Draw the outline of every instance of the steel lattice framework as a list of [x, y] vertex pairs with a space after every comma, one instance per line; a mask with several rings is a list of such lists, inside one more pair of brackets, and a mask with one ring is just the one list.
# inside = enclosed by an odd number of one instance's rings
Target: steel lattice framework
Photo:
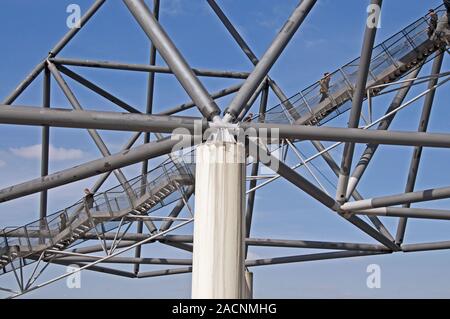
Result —
[[[96, 0], [81, 20], [81, 28], [71, 29], [0, 105], [0, 123], [8, 124], [42, 126], [42, 148], [41, 177], [0, 190], [0, 203], [40, 192], [40, 219], [23, 227], [3, 230], [0, 238], [1, 272], [16, 277], [19, 288], [0, 288], [14, 297], [39, 288], [70, 275], [66, 274], [39, 284], [38, 279], [49, 264], [69, 265], [78, 264], [80, 268], [130, 278], [144, 278], [192, 272], [192, 259], [142, 257], [141, 245], [159, 243], [189, 252], [193, 250], [193, 236], [169, 234], [195, 220], [189, 200], [195, 193], [195, 165], [172, 151], [175, 146], [185, 142], [188, 148], [206, 129], [227, 129], [234, 134], [250, 129], [262, 136], [264, 131], [277, 132], [280, 139], [269, 147], [259, 140], [249, 168], [245, 218], [246, 247], [255, 246], [325, 249], [322, 253], [262, 259], [246, 259], [246, 267], [360, 256], [450, 248], [450, 241], [429, 243], [405, 244], [403, 240], [408, 218], [450, 220], [450, 210], [411, 208], [413, 203], [450, 198], [450, 186], [416, 191], [415, 186], [423, 147], [450, 148], [450, 134], [426, 133], [436, 90], [450, 81], [450, 72], [441, 72], [450, 37], [446, 7], [440, 6], [436, 10], [440, 19], [436, 27], [431, 29], [428, 15], [420, 18], [383, 43], [374, 46], [377, 27], [367, 25], [360, 57], [329, 75], [325, 87], [323, 79], [289, 98], [269, 75], [269, 71], [316, 4], [316, 0], [301, 0], [262, 58], [257, 57], [219, 6], [214, 0], [205, 0], [255, 67], [250, 72], [192, 69], [159, 22], [160, 0], [154, 0], [152, 11], [143, 0], [124, 0], [116, 5], [125, 5], [151, 41], [150, 63], [144, 65], [99, 61], [69, 59], [59, 56], [62, 50], [101, 8], [106, 0]], [[282, 177], [378, 242], [374, 244], [256, 238], [250, 236], [256, 191]], [[414, 150], [404, 193], [365, 199], [356, 188], [380, 145], [412, 146]], [[65, 127], [86, 129], [103, 156], [99, 159], [49, 174], [49, 127]], [[148, 103], [144, 113], [72, 70], [71, 66], [142, 72], [148, 73]], [[55, 214], [47, 215], [47, 190], [98, 175], [99, 179], [89, 190], [94, 194]], [[153, 113], [155, 73], [173, 74], [192, 100], [158, 114]], [[125, 113], [84, 110], [65, 78], [70, 78], [123, 109]], [[417, 132], [393, 131], [389, 128], [397, 113], [423, 97], [423, 109]], [[43, 73], [43, 107], [12, 105], [30, 84]], [[98, 129], [136, 132], [119, 153], [111, 154], [99, 133]], [[336, 178], [336, 197], [329, 194], [311, 169], [315, 158], [323, 158]], [[214, 93], [207, 92], [198, 76], [242, 79], [242, 83]], [[383, 117], [372, 119], [372, 98], [395, 91], [395, 96]], [[74, 109], [55, 108], [50, 101], [50, 85], [52, 76]], [[280, 149], [282, 155], [275, 175], [259, 175], [262, 157], [275, 160], [274, 152]], [[142, 175], [128, 180], [121, 169], [142, 162]], [[393, 236], [378, 217], [398, 217], [397, 233]], [[332, 127], [323, 125], [332, 118], [347, 114], [349, 118], [347, 127]], [[427, 82], [428, 88], [420, 94], [405, 101], [412, 86]], [[300, 142], [310, 142], [318, 152], [307, 159], [301, 151]], [[140, 264], [180, 266], [142, 273]], [[223, 112], [214, 100], [233, 94], [231, 102]], [[100, 189], [112, 173], [120, 184], [109, 190]], [[197, 107], [201, 117], [174, 116], [179, 112]], [[100, 264], [133, 264], [132, 273]], [[266, 108], [270, 91], [278, 97], [280, 104], [270, 109]], [[342, 162], [337, 164], [331, 151], [343, 145]], [[431, 75], [419, 76], [422, 66], [430, 61], [433, 65]], [[260, 97], [258, 115], [249, 120], [248, 113]], [[149, 159], [163, 157], [161, 164], [149, 171]], [[367, 144], [361, 156], [356, 159], [355, 144]], [[361, 127], [365, 100], [369, 111], [369, 118]], [[303, 166], [312, 174], [313, 180], [306, 178], [297, 170]], [[299, 163], [291, 167], [287, 163], [288, 153]], [[168, 66], [156, 66], [157, 53]], [[172, 133], [177, 129], [183, 129], [188, 139]], [[152, 214], [170, 205], [169, 214]], [[179, 217], [184, 208], [192, 214], [187, 218]], [[370, 4], [382, 7], [382, 0], [371, 0]], [[143, 135], [144, 145], [133, 146]], [[134, 257], [119, 256], [134, 250]], [[150, 133], [156, 134], [157, 140], [150, 141]], [[335, 142], [326, 147], [322, 142]]]

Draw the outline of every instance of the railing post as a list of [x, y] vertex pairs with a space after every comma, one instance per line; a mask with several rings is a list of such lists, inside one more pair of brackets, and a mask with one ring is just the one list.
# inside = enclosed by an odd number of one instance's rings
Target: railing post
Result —
[[32, 250], [32, 248], [29, 236], [28, 231], [26, 226], [24, 226], [24, 234], [25, 234], [29, 249], [30, 253]]
[[[48, 223], [47, 218], [44, 218], [46, 228], [48, 232], [48, 234], [49, 240], [52, 246], [54, 245], [53, 238], [52, 238], [50, 229]], [[45, 238], [44, 241], [45, 243]]]
[[109, 211], [110, 215], [113, 216], [112, 212], [112, 208], [111, 206], [106, 192], [104, 192], [103, 195], [107, 206]]
[[381, 46], [386, 54], [394, 65], [398, 68], [399, 66], [398, 64], [390, 53], [383, 42], [382, 44], [381, 42]]
[[301, 91], [299, 92], [301, 96], [301, 97], [308, 109], [312, 117], [313, 116], [314, 116], [313, 112], [309, 104]]
[[401, 32], [404, 36], [410, 45], [412, 46], [413, 50], [417, 52], [417, 50], [416, 46], [412, 40], [411, 40], [409, 36], [405, 31], [404, 28]]
[[339, 68], [339, 70], [343, 77], [344, 81], [347, 85], [349, 89], [348, 90], [350, 91], [349, 98], [351, 101], [353, 94], [354, 88], [351, 83], [347, 76], [347, 75], [343, 70], [342, 68]]

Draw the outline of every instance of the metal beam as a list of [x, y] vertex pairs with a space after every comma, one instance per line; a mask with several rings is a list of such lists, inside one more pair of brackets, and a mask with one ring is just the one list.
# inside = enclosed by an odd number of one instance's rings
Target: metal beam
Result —
[[[102, 261], [102, 263], [128, 264], [154, 265], [192, 265], [192, 259], [185, 259], [163, 258], [145, 258], [123, 257], [113, 257], [106, 260]], [[58, 258], [57, 260], [76, 263], [81, 262], [91, 262], [103, 258], [99, 256], [71, 256], [67, 257]]]
[[356, 257], [383, 254], [390, 253], [388, 252], [378, 252], [356, 251], [337, 251], [339, 252], [322, 253], [303, 255], [280, 257], [269, 258], [252, 260], [246, 261], [246, 267], [250, 267], [291, 263], [303, 262], [323, 260], [345, 258]]
[[[147, 131], [171, 133], [173, 129], [181, 127], [193, 132], [198, 118], [186, 117], [162, 117], [158, 115], [130, 114], [126, 113], [89, 111], [72, 111], [54, 108], [46, 110], [39, 108], [6, 106], [0, 109], [0, 123], [31, 125], [49, 125], [67, 127], [80, 127], [129, 131]], [[297, 126], [282, 124], [248, 123], [241, 123], [240, 126], [245, 134], [247, 129], [255, 129], [255, 133], [263, 135], [266, 131], [270, 136], [272, 130], [277, 131], [280, 138], [303, 140], [314, 140], [394, 145], [450, 148], [450, 134], [444, 134], [417, 132], [386, 131], [342, 128], [306, 126]], [[199, 123], [198, 134], [207, 127], [205, 121]]]
[[[378, 148], [379, 144], [369, 144], [364, 151], [353, 172], [349, 180], [346, 197], [350, 198], [357, 186], [361, 178], [368, 166]], [[403, 102], [410, 90], [414, 84], [414, 81], [411, 81], [401, 88], [393, 99], [391, 103], [386, 112], [388, 114], [399, 107]], [[377, 130], [387, 130], [394, 119], [397, 113], [393, 113], [392, 115], [386, 118], [379, 123]], [[414, 71], [405, 79], [411, 80], [416, 78], [420, 72], [422, 65]]]
[[[110, 249], [114, 246], [113, 245], [117, 248], [120, 248], [127, 247], [135, 243], [135, 241], [125, 241], [123, 240], [114, 244], [113, 242], [109, 243], [104, 244], [106, 245], [99, 244], [86, 247], [75, 248], [69, 251], [69, 252], [81, 254], [86, 254], [104, 251], [105, 247], [106, 249]], [[98, 237], [95, 238], [98, 239]]]
[[413, 252], [424, 251], [439, 250], [450, 249], [450, 241], [440, 241], [442, 242], [423, 243], [407, 244], [403, 244], [401, 249], [405, 252]]
[[406, 193], [397, 194], [388, 196], [379, 197], [346, 203], [341, 206], [341, 210], [346, 211], [358, 211], [367, 209], [392, 206], [410, 203], [429, 201], [450, 198], [450, 187], [444, 187], [438, 188], [424, 190]]
[[[171, 68], [162, 66], [157, 66], [150, 63], [149, 65], [143, 64], [132, 64], [117, 62], [107, 61], [82, 60], [63, 58], [53, 58], [49, 60], [53, 63], [60, 65], [66, 65], [82, 67], [95, 68], [129, 71], [143, 72], [147, 72], [151, 74], [157, 73], [164, 74], [173, 74]], [[235, 71], [212, 70], [196, 68], [192, 68], [193, 73], [198, 76], [223, 78], [238, 79], [245, 79], [249, 76], [249, 72]]]
[[339, 250], [345, 250], [368, 251], [387, 251], [387, 247], [380, 245], [358, 243], [329, 242], [316, 241], [298, 240], [273, 239], [251, 238], [247, 238], [245, 243], [249, 246], [279, 247], [292, 248], [322, 249]]
[[[405, 188], [405, 193], [414, 191], [417, 176], [421, 159], [423, 148], [419, 146], [414, 148], [410, 164], [407, 182]], [[426, 132], [430, 117], [436, 91], [432, 89], [426, 96], [425, 98], [421, 116], [419, 123], [418, 132]], [[406, 229], [407, 221], [407, 217], [401, 217], [397, 227], [396, 243], [402, 243], [403, 241]], [[444, 57], [444, 51], [441, 50], [440, 52], [433, 62], [432, 71], [432, 75], [436, 75], [440, 73]], [[428, 85], [429, 90], [438, 84], [438, 77], [431, 79]], [[404, 207], [409, 208], [411, 204], [405, 204]]]
[[358, 216], [351, 214], [345, 214], [340, 212], [339, 215], [344, 218], [368, 235], [376, 240], [381, 243], [392, 251], [397, 251], [401, 249], [394, 242], [394, 240], [387, 237], [372, 227]]
[[448, 210], [429, 209], [421, 208], [397, 207], [381, 207], [383, 208], [378, 208], [363, 210], [356, 212], [356, 214], [368, 215], [372, 215], [392, 217], [410, 218], [431, 219], [446, 220], [450, 220], [450, 211]]
[[116, 97], [80, 75], [65, 67], [58, 64], [57, 69], [74, 80], [86, 87], [120, 107], [125, 110], [131, 113], [140, 113], [140, 111], [135, 108], [127, 103]]
[[[50, 133], [49, 126], [42, 126], [42, 133], [41, 156], [41, 177], [48, 175], [49, 161], [49, 137]], [[46, 67], [44, 71], [43, 84], [43, 108], [50, 108], [51, 88], [51, 80], [50, 71]], [[40, 219], [46, 218], [47, 214], [47, 206], [48, 194], [46, 189], [40, 195]]]
[[[246, 210], [245, 217], [246, 237], [250, 237], [251, 226], [253, 214], [256, 191], [248, 194]], [[269, 88], [267, 82], [266, 82], [262, 92], [260, 103], [258, 120], [260, 121], [262, 117], [260, 116], [266, 112], [268, 100], [269, 92]], [[255, 176], [258, 175], [259, 167], [259, 163], [256, 157], [252, 165], [251, 172], [251, 176]], [[257, 183], [256, 179], [250, 181], [249, 185], [249, 189], [256, 187]], [[248, 248], [245, 252], [247, 257]]]
[[[366, 87], [375, 39], [378, 26], [376, 25], [370, 24], [365, 20], [366, 27], [364, 36], [363, 45], [361, 53], [357, 79], [354, 94], [352, 100], [352, 105], [348, 125], [349, 128], [358, 128], [363, 103], [366, 91]], [[336, 200], [342, 203], [348, 200], [346, 196], [349, 176], [353, 158], [355, 145], [354, 143], [345, 143], [344, 148], [341, 165], [341, 169], [338, 182], [336, 196]], [[371, 0], [371, 5], [377, 6], [381, 9], [382, 0]], [[373, 15], [373, 11], [368, 14]]]
[[[250, 60], [255, 67], [259, 62], [259, 60], [245, 41], [231, 22], [225, 14], [214, 0], [206, 0], [212, 9], [232, 36], [242, 50]], [[267, 78], [269, 85], [282, 104], [284, 105], [287, 110], [295, 114], [296, 113], [295, 108], [289, 101], [288, 97], [284, 94], [280, 87], [268, 76]]]
[[193, 135], [196, 124], [200, 134], [207, 127], [207, 123], [202, 118], [190, 117], [153, 115], [113, 112], [77, 110], [71, 110], [59, 108], [43, 109], [35, 107], [25, 106], [8, 106], [0, 105], [0, 123], [4, 124], [25, 125], [33, 125], [37, 126], [44, 125], [56, 127], [95, 129], [122, 131], [172, 133], [176, 129], [181, 128], [188, 129]]
[[169, 138], [133, 148], [129, 150], [125, 150], [115, 154], [95, 160], [39, 178], [0, 190], [0, 202], [4, 202], [48, 189], [63, 185], [97, 175], [140, 162], [145, 159], [153, 158], [170, 153], [175, 145], [184, 146], [191, 146], [191, 140], [187, 141], [180, 138]]
[[244, 83], [242, 87], [234, 97], [226, 111], [225, 121], [229, 122], [237, 117], [248, 102], [252, 95], [263, 80], [267, 75], [269, 71], [302, 23], [318, 0], [303, 0], [295, 9], [283, 27], [277, 35], [268, 49], [260, 60]]
[[311, 126], [277, 124], [255, 123], [241, 123], [240, 126], [243, 130], [242, 133], [246, 133], [245, 131], [250, 128], [255, 129], [255, 133], [262, 136], [266, 133], [270, 136], [273, 129], [276, 137], [283, 138], [301, 140], [311, 140], [330, 141], [359, 143], [365, 143], [393, 145], [434, 147], [441, 148], [450, 148], [450, 134], [423, 133], [419, 132], [383, 131], [352, 128], [319, 127]]
[[203, 85], [198, 79], [188, 64], [169, 37], [152, 14], [143, 0], [124, 0], [123, 1], [157, 49], [159, 53], [173, 72], [182, 86], [191, 98], [196, 104], [202, 114], [211, 121], [220, 114], [220, 110]]
[[104, 4], [106, 0], [96, 0], [93, 4], [80, 19], [80, 28], [74, 28], [70, 29], [56, 45], [50, 51], [46, 59], [39, 63], [2, 103], [8, 105], [12, 104], [20, 95], [33, 81], [41, 72], [45, 67], [47, 59], [56, 56], [82, 28], [100, 8]]
[[137, 275], [137, 278], [146, 278], [162, 276], [171, 275], [181, 274], [188, 273], [192, 272], [192, 267], [179, 267], [181, 268], [176, 268], [161, 270], [142, 272]]
[[[155, 73], [151, 71], [148, 75], [147, 92], [147, 99], [146, 110], [145, 114], [149, 115], [153, 113], [154, 91], [155, 83]], [[157, 52], [155, 45], [152, 43], [150, 48], [150, 52], [149, 65], [153, 67], [156, 63]], [[160, 4], [160, 0], [154, 0], [153, 13], [155, 19], [159, 21]], [[144, 175], [149, 171], [148, 166], [149, 163], [148, 160], [143, 160], [142, 165], [141, 174]], [[144, 135], [144, 144], [150, 143], [150, 133], [146, 132]], [[140, 246], [136, 248], [136, 257], [139, 257], [140, 253]], [[141, 233], [143, 224], [141, 221], [137, 223], [140, 230]], [[139, 268], [137, 265], [135, 268], [135, 273], [139, 273]]]

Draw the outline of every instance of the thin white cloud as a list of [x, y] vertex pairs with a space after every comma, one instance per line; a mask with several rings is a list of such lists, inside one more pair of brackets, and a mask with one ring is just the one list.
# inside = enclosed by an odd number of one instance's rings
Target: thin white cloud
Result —
[[320, 39], [310, 40], [306, 40], [305, 43], [306, 48], [311, 49], [309, 48], [314, 48], [318, 46], [322, 45], [327, 42], [324, 40], [326, 39], [322, 39], [318, 38]]
[[[50, 144], [49, 148], [49, 152], [50, 160], [55, 161], [63, 161], [79, 159], [83, 157], [84, 155], [83, 151], [79, 149], [56, 147]], [[28, 159], [39, 159], [41, 156], [41, 144], [40, 144], [30, 146], [17, 148], [10, 148], [10, 151], [16, 156]]]
[[166, 14], [173, 16], [177, 16], [183, 13], [184, 11], [184, 9], [183, 4], [181, 0], [170, 0], [164, 2], [164, 6], [162, 6], [161, 11]]

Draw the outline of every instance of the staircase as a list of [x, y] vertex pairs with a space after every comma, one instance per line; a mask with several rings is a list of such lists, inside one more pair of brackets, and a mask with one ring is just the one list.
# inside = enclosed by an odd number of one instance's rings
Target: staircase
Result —
[[146, 215], [177, 200], [181, 197], [185, 187], [193, 184], [193, 166], [169, 160], [146, 174], [128, 181], [127, 186], [120, 185], [94, 196], [94, 203], [88, 206], [83, 198], [74, 205], [54, 214], [24, 226], [10, 230], [4, 230], [0, 236], [0, 269], [4, 274], [14, 269], [13, 263], [18, 257], [25, 258], [32, 255], [38, 256], [44, 251], [49, 249], [62, 251], [73, 245], [81, 242], [86, 233], [93, 231], [100, 235], [115, 228], [123, 217], [130, 214]]
[[[428, 32], [429, 24], [426, 16], [417, 20], [373, 49], [367, 84], [370, 96], [376, 96], [381, 92], [382, 88], [369, 89], [375, 86], [394, 82], [401, 78], [425, 61], [441, 48], [445, 48], [450, 39], [450, 31], [448, 24], [440, 23], [448, 28], [429, 37]], [[330, 84], [326, 97], [320, 91], [320, 80], [260, 116], [259, 122], [272, 123], [302, 125], [321, 125], [350, 109], [353, 93], [356, 87], [357, 74], [359, 67], [359, 57], [330, 74]], [[442, 5], [434, 10], [440, 15], [440, 20], [447, 19], [445, 9]]]

